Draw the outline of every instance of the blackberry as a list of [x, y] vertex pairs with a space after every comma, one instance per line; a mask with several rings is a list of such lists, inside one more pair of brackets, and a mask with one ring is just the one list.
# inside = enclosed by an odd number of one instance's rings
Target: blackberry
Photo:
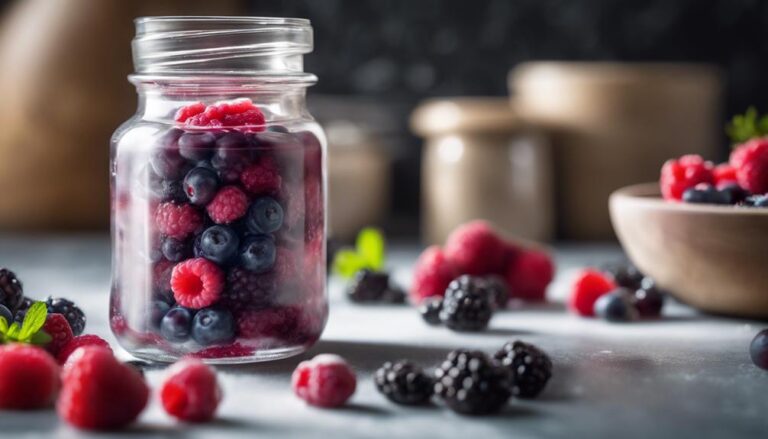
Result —
[[639, 289], [645, 276], [632, 263], [614, 263], [616, 264], [611, 264], [605, 267], [602, 271], [612, 277], [617, 286], [628, 288], [634, 290]]
[[494, 308], [492, 301], [492, 294], [485, 281], [481, 278], [467, 275], [463, 275], [451, 282], [448, 287], [442, 303], [442, 308], [439, 314], [441, 322], [450, 329], [461, 331], [478, 331], [486, 328], [492, 316]]
[[21, 283], [13, 272], [5, 268], [0, 269], [0, 304], [4, 305], [13, 312], [17, 310], [23, 301], [23, 287]]
[[405, 360], [394, 362], [387, 362], [374, 373], [374, 382], [378, 391], [390, 400], [398, 404], [409, 405], [420, 405], [428, 403], [433, 393], [434, 382], [432, 378], [425, 374], [421, 368], [409, 361]]
[[228, 273], [226, 286], [223, 292], [220, 300], [222, 305], [234, 310], [251, 309], [255, 309], [267, 307], [273, 304], [277, 292], [277, 288], [274, 276], [271, 274], [258, 274], [241, 267], [234, 267]]
[[355, 276], [348, 286], [346, 292], [348, 298], [354, 302], [363, 303], [368, 302], [405, 303], [405, 293], [400, 289], [390, 285], [390, 277], [388, 273], [364, 269], [357, 272]]
[[440, 315], [443, 300], [439, 297], [428, 297], [419, 305], [419, 311], [424, 321], [430, 325], [436, 326], [441, 324]]
[[385, 289], [380, 298], [380, 302], [384, 303], [399, 304], [404, 304], [406, 301], [406, 293], [402, 288], [395, 286], [390, 285], [387, 289]]
[[46, 302], [48, 313], [58, 313], [64, 315], [72, 330], [74, 335], [77, 336], [83, 333], [86, 323], [86, 318], [84, 312], [74, 304], [74, 302], [64, 298], [57, 298], [49, 297]]
[[641, 318], [655, 318], [660, 317], [664, 303], [664, 295], [653, 283], [649, 283], [644, 280], [642, 288], [639, 289], [634, 292], [635, 306]]
[[506, 403], [510, 397], [511, 374], [507, 368], [496, 366], [484, 353], [477, 351], [457, 350], [449, 353], [446, 359], [435, 371], [435, 378], [434, 393], [439, 398], [452, 410], [461, 414], [474, 415], [489, 414], [499, 411]]
[[483, 278], [487, 285], [488, 290], [490, 291], [496, 305], [500, 309], [506, 308], [509, 298], [509, 290], [506, 281], [498, 275], [490, 275]]
[[518, 341], [506, 343], [494, 356], [495, 360], [503, 367], [511, 372], [511, 391], [514, 396], [521, 398], [532, 398], [541, 393], [552, 375], [552, 363], [547, 354], [534, 345]]

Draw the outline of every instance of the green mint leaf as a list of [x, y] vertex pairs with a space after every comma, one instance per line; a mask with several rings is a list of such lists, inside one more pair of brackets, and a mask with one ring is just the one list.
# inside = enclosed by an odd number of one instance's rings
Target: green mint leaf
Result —
[[28, 340], [44, 326], [47, 316], [47, 308], [44, 302], [35, 302], [29, 309], [26, 314], [19, 334], [18, 339], [23, 340]]
[[18, 341], [19, 338], [18, 335], [20, 331], [20, 326], [15, 322], [13, 323], [12, 323], [8, 330], [6, 334], [6, 340], [9, 341]]
[[366, 267], [376, 271], [380, 270], [384, 267], [385, 257], [385, 240], [381, 231], [377, 229], [368, 227], [361, 230], [357, 237], [356, 245], [358, 254], [363, 260]]
[[768, 115], [764, 115], [760, 117], [755, 107], [749, 107], [744, 114], [734, 116], [729, 124], [726, 125], [726, 132], [733, 144], [739, 144], [747, 141], [753, 138], [760, 137], [768, 135]]
[[9, 327], [8, 323], [5, 318], [6, 317], [0, 317], [0, 334], [6, 334], [8, 331]]
[[355, 273], [361, 269], [365, 268], [365, 261], [358, 253], [350, 249], [342, 249], [337, 252], [335, 257], [333, 266], [336, 273], [345, 278], [349, 278], [353, 277]]
[[43, 330], [40, 330], [32, 335], [29, 339], [28, 342], [35, 345], [43, 346], [48, 344], [53, 338]]

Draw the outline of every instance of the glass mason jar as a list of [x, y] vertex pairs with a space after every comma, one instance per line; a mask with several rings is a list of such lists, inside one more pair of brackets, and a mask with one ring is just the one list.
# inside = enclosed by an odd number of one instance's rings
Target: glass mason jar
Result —
[[327, 320], [325, 232], [325, 138], [321, 128], [305, 109], [305, 91], [317, 78], [303, 71], [303, 55], [312, 51], [312, 31], [309, 20], [282, 18], [215, 17], [153, 17], [136, 19], [137, 34], [133, 42], [135, 73], [129, 77], [139, 94], [137, 113], [114, 132], [111, 143], [111, 175], [113, 264], [110, 315], [111, 328], [121, 345], [138, 358], [168, 362], [190, 354], [213, 363], [240, 363], [277, 359], [305, 352], [319, 337]]

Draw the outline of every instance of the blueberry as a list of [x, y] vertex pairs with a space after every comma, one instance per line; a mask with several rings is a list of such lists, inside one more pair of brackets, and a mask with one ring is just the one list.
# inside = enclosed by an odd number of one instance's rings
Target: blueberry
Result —
[[213, 199], [218, 189], [219, 183], [219, 179], [215, 171], [204, 167], [199, 166], [189, 171], [184, 179], [183, 186], [183, 192], [192, 204], [199, 205], [206, 205]]
[[218, 172], [221, 179], [227, 182], [233, 182], [238, 180], [241, 173], [252, 161], [251, 151], [249, 142], [245, 135], [237, 131], [233, 131], [225, 134], [216, 140], [216, 150], [211, 160], [211, 164]]
[[768, 195], [753, 195], [745, 198], [743, 205], [750, 207], [768, 207]]
[[150, 163], [156, 174], [162, 178], [170, 180], [175, 180], [179, 178], [183, 175], [185, 169], [186, 161], [180, 154], [178, 146], [178, 140], [183, 132], [173, 127], [160, 137], [150, 154]]
[[755, 365], [762, 369], [768, 370], [768, 329], [767, 329], [760, 332], [755, 336], [750, 345], [750, 356]]
[[202, 345], [209, 345], [223, 343], [230, 341], [234, 338], [235, 332], [235, 323], [231, 312], [225, 309], [209, 308], [200, 310], [195, 316], [192, 325], [192, 338], [198, 343]]
[[718, 191], [724, 202], [724, 204], [731, 204], [729, 205], [737, 204], [742, 202], [751, 194], [746, 190], [736, 183], [728, 183], [719, 188]]
[[13, 323], [14, 319], [13, 313], [4, 305], [0, 305], [0, 318], [4, 318], [7, 324], [9, 325]]
[[169, 304], [162, 300], [156, 300], [151, 303], [149, 316], [149, 323], [150, 327], [154, 330], [159, 330], [161, 326], [161, 322], [170, 309], [171, 308]]
[[163, 256], [170, 261], [175, 262], [179, 262], [189, 257], [192, 252], [190, 243], [188, 241], [175, 239], [176, 238], [166, 237], [163, 242], [161, 248]]
[[686, 190], [683, 194], [682, 200], [687, 203], [708, 204], [728, 204], [728, 200], [725, 194], [720, 192], [713, 186], [709, 184], [700, 184]]
[[178, 141], [179, 152], [181, 156], [194, 161], [199, 161], [207, 159], [212, 155], [216, 141], [216, 137], [212, 133], [206, 132], [190, 132], [182, 135]]
[[612, 292], [604, 295], [595, 302], [594, 309], [595, 315], [606, 320], [614, 322], [620, 322], [638, 319], [638, 312], [634, 305], [634, 300], [632, 292], [625, 288], [618, 288]]
[[276, 248], [274, 239], [269, 235], [256, 235], [247, 237], [243, 243], [240, 250], [240, 262], [243, 267], [253, 272], [260, 273], [270, 270], [274, 265], [276, 257]]
[[634, 295], [635, 301], [635, 306], [641, 318], [655, 318], [660, 317], [664, 302], [664, 295], [654, 286], [647, 287], [644, 283], [644, 287], [635, 291]]
[[261, 197], [256, 200], [249, 208], [247, 216], [247, 225], [250, 231], [254, 233], [271, 233], [277, 231], [282, 224], [284, 216], [283, 208], [273, 197]]
[[231, 261], [236, 254], [240, 243], [238, 236], [232, 228], [220, 225], [214, 225], [205, 230], [200, 236], [199, 255], [214, 262], [224, 265]]
[[160, 328], [161, 335], [166, 339], [173, 342], [184, 342], [188, 340], [190, 336], [192, 320], [193, 320], [193, 312], [189, 309], [181, 307], [174, 307], [167, 312], [161, 321]]

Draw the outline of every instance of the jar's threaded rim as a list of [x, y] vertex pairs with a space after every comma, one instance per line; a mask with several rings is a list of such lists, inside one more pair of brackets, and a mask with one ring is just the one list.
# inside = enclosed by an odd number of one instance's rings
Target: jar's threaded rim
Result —
[[299, 18], [219, 16], [155, 16], [136, 18], [136, 35], [132, 43], [135, 71], [137, 75], [205, 75], [228, 76], [265, 76], [274, 77], [284, 75], [294, 79], [301, 78], [311, 81], [315, 78], [303, 72], [303, 55], [312, 51], [313, 45], [312, 27], [309, 20]]

